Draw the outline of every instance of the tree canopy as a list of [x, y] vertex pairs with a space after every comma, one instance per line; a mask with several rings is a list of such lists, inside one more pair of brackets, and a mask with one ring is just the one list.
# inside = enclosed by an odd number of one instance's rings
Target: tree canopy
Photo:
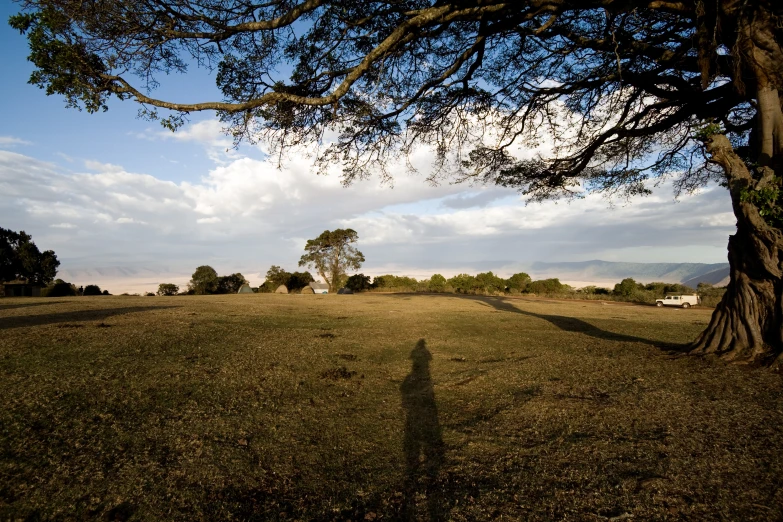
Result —
[[241, 273], [235, 273], [230, 275], [218, 277], [216, 284], [215, 293], [222, 294], [235, 294], [244, 285], [249, 283]]
[[[780, 1], [696, 0], [489, 0], [431, 1], [283, 0], [272, 2], [208, 0], [196, 4], [166, 0], [25, 0], [23, 11], [9, 22], [27, 36], [35, 69], [29, 81], [64, 97], [68, 105], [95, 111], [107, 108], [109, 97], [140, 102], [143, 114], [175, 129], [192, 111], [215, 110], [235, 139], [266, 137], [277, 147], [324, 141], [326, 131], [338, 137], [318, 152], [322, 166], [341, 163], [346, 182], [384, 170], [387, 161], [423, 143], [437, 152], [431, 180], [443, 175], [512, 187], [534, 198], [577, 196], [591, 190], [636, 194], [648, 192], [647, 180], [676, 175], [678, 190], [690, 190], [713, 180], [727, 186], [739, 226], [728, 247], [733, 281], [706, 332], [693, 347], [698, 353], [718, 353], [733, 359], [775, 358], [783, 352], [781, 305], [783, 298], [783, 213], [780, 199], [783, 175], [783, 111], [779, 91], [783, 86], [783, 5]], [[212, 67], [223, 99], [190, 102], [156, 99], [151, 91], [165, 74], [185, 72], [195, 64]], [[531, 158], [515, 154], [519, 145], [536, 145], [551, 138], [554, 146]]]
[[353, 244], [358, 241], [358, 233], [351, 229], [337, 229], [333, 231], [326, 230], [316, 238], [306, 242], [305, 253], [300, 259], [299, 266], [306, 266], [314, 268], [317, 272], [329, 286], [330, 293], [340, 289], [347, 279], [347, 270], [358, 270], [365, 260], [364, 256]]
[[179, 286], [175, 284], [171, 283], [161, 283], [158, 288], [157, 295], [162, 296], [172, 296], [176, 295], [179, 291]]
[[41, 252], [32, 240], [31, 236], [22, 231], [18, 233], [8, 229], [0, 228], [0, 282], [16, 280], [23, 280], [34, 284], [47, 285], [53, 281], [57, 272], [57, 268], [60, 264], [54, 251], [48, 250]]
[[218, 274], [213, 267], [206, 265], [198, 267], [194, 273], [188, 285], [190, 290], [199, 295], [214, 293], [216, 291], [218, 282]]

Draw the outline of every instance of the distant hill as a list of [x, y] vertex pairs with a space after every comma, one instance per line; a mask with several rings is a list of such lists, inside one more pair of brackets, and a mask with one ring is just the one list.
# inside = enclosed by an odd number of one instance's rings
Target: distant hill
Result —
[[[570, 280], [604, 282], [618, 282], [625, 278], [631, 278], [644, 283], [654, 282], [683, 283], [694, 280], [706, 282], [713, 280], [721, 273], [728, 274], [729, 263], [706, 264], [702, 263], [641, 263], [613, 262], [597, 260], [580, 262], [534, 262], [529, 269], [533, 278], [556, 277], [565, 280]], [[719, 283], [723, 278], [717, 279]]]
[[725, 286], [729, 283], [730, 270], [728, 266], [699, 276], [697, 276], [682, 283], [694, 289], [700, 283], [707, 283], [717, 287]]

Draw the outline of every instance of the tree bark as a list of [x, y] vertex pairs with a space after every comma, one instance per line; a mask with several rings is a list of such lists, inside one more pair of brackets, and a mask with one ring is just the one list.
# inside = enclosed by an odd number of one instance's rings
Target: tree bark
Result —
[[716, 309], [707, 328], [692, 345], [691, 354], [715, 354], [727, 360], [742, 362], [770, 364], [783, 362], [783, 262], [783, 234], [781, 230], [766, 223], [753, 203], [743, 199], [742, 194], [749, 189], [756, 188], [766, 176], [757, 181], [741, 158], [735, 153], [728, 139], [722, 135], [715, 135], [705, 144], [712, 160], [724, 168], [727, 178], [734, 211], [737, 218], [737, 232], [729, 238], [730, 283], [722, 300]]

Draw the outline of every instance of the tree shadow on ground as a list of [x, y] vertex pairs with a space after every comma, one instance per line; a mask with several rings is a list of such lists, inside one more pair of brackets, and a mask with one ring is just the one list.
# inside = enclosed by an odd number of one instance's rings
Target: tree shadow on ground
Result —
[[38, 302], [21, 303], [5, 304], [0, 304], [0, 311], [4, 310], [8, 310], [20, 308], [34, 307], [41, 306], [63, 303], [65, 301], [49, 301], [43, 302], [38, 301]]
[[[646, 338], [623, 334], [601, 329], [586, 321], [577, 318], [565, 316], [535, 313], [521, 309], [513, 304], [514, 300], [501, 297], [478, 296], [453, 294], [447, 297], [476, 301], [499, 311], [519, 314], [544, 320], [563, 331], [579, 333], [602, 340], [618, 342], [643, 343], [670, 352], [683, 352], [688, 350], [689, 345], [664, 342]], [[441, 295], [426, 294], [421, 297], [443, 298]], [[391, 297], [395, 294], [384, 294]]]
[[42, 326], [45, 325], [62, 323], [86, 321], [102, 321], [110, 317], [118, 315], [170, 308], [179, 308], [179, 306], [138, 306], [134, 307], [127, 307], [103, 309], [96, 309], [64, 312], [47, 314], [5, 317], [0, 319], [0, 330], [24, 327]]

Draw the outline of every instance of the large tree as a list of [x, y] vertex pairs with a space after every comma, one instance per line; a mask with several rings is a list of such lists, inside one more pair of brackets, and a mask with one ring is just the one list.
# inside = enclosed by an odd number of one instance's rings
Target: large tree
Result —
[[[31, 82], [66, 98], [68, 104], [94, 111], [105, 108], [110, 97], [139, 102], [148, 117], [160, 117], [157, 110], [169, 110], [162, 123], [175, 129], [191, 111], [215, 110], [235, 138], [254, 138], [264, 131], [271, 142], [281, 147], [320, 140], [326, 131], [337, 131], [338, 140], [318, 152], [323, 165], [341, 162], [346, 182], [383, 170], [384, 162], [421, 144], [433, 146], [438, 159], [432, 177], [442, 174], [518, 188], [534, 199], [579, 195], [593, 190], [632, 194], [647, 192], [646, 182], [676, 173], [678, 190], [691, 190], [712, 180], [726, 185], [737, 220], [737, 232], [729, 239], [730, 284], [705, 333], [695, 342], [694, 351], [740, 360], [775, 360], [783, 354], [783, 225], [780, 197], [783, 156], [783, 114], [779, 92], [783, 85], [783, 3], [778, 0], [485, 0], [433, 1], [281, 0], [257, 3], [250, 0], [206, 0], [197, 3], [168, 0], [28, 0], [10, 23], [28, 36], [34, 69]], [[151, 91], [162, 74], [185, 71], [194, 64], [213, 66], [224, 100], [190, 103], [155, 98]], [[555, 148], [541, 157], [523, 160], [514, 155], [515, 147], [553, 137]]]
[[218, 274], [213, 267], [206, 265], [202, 265], [197, 268], [193, 274], [191, 279], [188, 284], [189, 289], [193, 291], [194, 294], [201, 295], [216, 293], [218, 283]]
[[23, 231], [17, 232], [0, 227], [0, 282], [16, 280], [23, 280], [34, 284], [47, 285], [53, 281], [57, 272], [57, 267], [61, 264], [53, 250], [41, 252], [32, 240], [31, 236]]
[[358, 233], [351, 229], [337, 229], [333, 231], [326, 230], [316, 238], [307, 241], [305, 248], [305, 254], [300, 258], [299, 265], [313, 267], [329, 286], [330, 292], [337, 291], [346, 280], [347, 270], [358, 270], [365, 260], [364, 256], [353, 244], [358, 241]]

